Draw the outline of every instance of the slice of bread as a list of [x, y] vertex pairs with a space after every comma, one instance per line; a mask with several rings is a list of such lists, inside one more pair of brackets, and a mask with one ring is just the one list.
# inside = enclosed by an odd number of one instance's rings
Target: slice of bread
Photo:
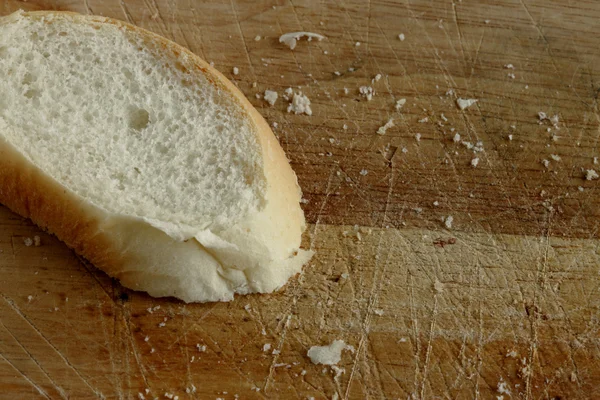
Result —
[[301, 193], [294, 174], [280, 146], [264, 119], [226, 78], [189, 51], [153, 33], [113, 19], [60, 12], [17, 12], [0, 20], [0, 202], [49, 231], [128, 288], [145, 291], [154, 296], [174, 296], [187, 302], [230, 301], [235, 293], [269, 293], [283, 286], [310, 258], [312, 253], [299, 248], [306, 221], [299, 205]]

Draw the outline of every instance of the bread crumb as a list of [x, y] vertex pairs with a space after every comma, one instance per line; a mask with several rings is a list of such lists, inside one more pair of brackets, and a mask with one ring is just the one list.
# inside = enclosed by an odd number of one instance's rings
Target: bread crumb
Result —
[[260, 35], [256, 35], [258, 36], [255, 36], [254, 40], [256, 41], [260, 41], [261, 40], [261, 36]]
[[505, 64], [504, 67], [506, 69], [514, 69], [514, 68], [513, 64]]
[[420, 133], [416, 133], [415, 135], [415, 139], [419, 142], [421, 139], [422, 135]]
[[310, 106], [311, 103], [307, 96], [303, 95], [302, 92], [293, 94], [292, 102], [287, 106], [287, 112], [293, 112], [296, 114], [301, 114], [312, 115], [312, 110]]
[[343, 89], [345, 95], [349, 94], [349, 89], [345, 87]]
[[33, 296], [32, 295], [28, 295], [27, 298], [28, 302], [31, 302], [33, 298]]
[[511, 141], [513, 140], [513, 135], [511, 134], [508, 135], [508, 140]]
[[342, 130], [347, 130], [348, 128], [347, 124], [344, 124], [342, 128], [344, 129]]
[[34, 246], [37, 247], [41, 246], [41, 240], [40, 236], [36, 235], [35, 235], [33, 239], [34, 243]]
[[378, 82], [382, 77], [382, 75], [381, 74], [377, 74], [374, 78], [374, 82]]
[[198, 342], [196, 345], [196, 349], [197, 348], [199, 352], [205, 352], [207, 348], [207, 346], [205, 345], [200, 345]]
[[269, 343], [267, 343], [263, 345], [263, 352], [266, 352], [270, 350], [271, 348], [271, 344]]
[[418, 120], [419, 123], [425, 123], [429, 121], [429, 118], [428, 117], [424, 117], [424, 118]]
[[192, 393], [196, 393], [197, 389], [195, 386], [195, 385], [192, 384], [189, 388], [186, 388], [186, 393], [190, 394]]
[[508, 352], [507, 351], [506, 358], [515, 358], [519, 355], [518, 354], [515, 350], [512, 350]]
[[138, 399], [141, 400], [145, 400], [145, 396], [140, 392], [138, 392]]
[[144, 341], [147, 342], [149, 341], [149, 336], [145, 336]]
[[384, 310], [380, 309], [375, 309], [373, 310], [374, 314], [375, 314], [379, 316], [383, 316], [384, 314]]
[[320, 346], [312, 346], [308, 351], [307, 355], [311, 360], [313, 364], [334, 365], [338, 364], [341, 359], [341, 354], [343, 350], [348, 350], [354, 353], [354, 347], [346, 344], [343, 340], [334, 340], [330, 345]]
[[576, 371], [572, 371], [570, 375], [570, 381], [572, 382], [576, 382], [577, 380], [577, 376], [575, 372]]
[[545, 168], [549, 168], [550, 163], [549, 160], [545, 159], [544, 159], [540, 162], [543, 164]]
[[479, 158], [473, 158], [471, 161], [471, 166], [474, 168], [476, 168], [479, 162]]
[[405, 147], [404, 146], [401, 150], [403, 154], [404, 152], [404, 154], [408, 153], [408, 149]]
[[453, 138], [453, 140], [455, 143], [459, 143], [461, 141], [461, 137], [459, 133], [456, 133]]
[[280, 36], [279, 41], [281, 43], [283, 43], [288, 46], [291, 50], [295, 49], [298, 40], [303, 37], [307, 37], [307, 40], [310, 41], [315, 38], [319, 41], [325, 39], [325, 36], [318, 34], [310, 32], [290, 32], [292, 33], [287, 33]]
[[394, 126], [394, 124], [393, 119], [389, 119], [384, 125], [378, 128], [377, 133], [377, 134], [382, 135], [384, 135], [388, 129], [389, 129]]
[[170, 393], [166, 392], [164, 393], [164, 397], [170, 399], [174, 399], [174, 395]]
[[406, 103], [406, 99], [404, 98], [397, 100], [395, 105], [395, 109], [398, 111], [402, 109], [402, 108], [405, 104]]
[[32, 239], [28, 237], [27, 237], [23, 239], [25, 246], [29, 247], [33, 245], [34, 243]]
[[444, 224], [448, 230], [452, 228], [453, 218], [452, 216], [447, 216], [444, 220]]
[[357, 47], [358, 47], [362, 44], [360, 42], [356, 42], [355, 45]]
[[160, 305], [150, 308], [151, 307], [147, 308], [147, 312], [151, 314], [155, 311], [159, 310], [162, 307]]
[[579, 186], [578, 189], [581, 193], [582, 192], [584, 191], [584, 188], [581, 186]]
[[464, 110], [479, 101], [476, 99], [466, 99], [458, 98], [456, 101], [457, 104], [460, 110]]
[[275, 91], [269, 90], [265, 90], [263, 97], [263, 99], [269, 103], [272, 107], [274, 105], [278, 98], [278, 93]]
[[404, 41], [405, 39], [405, 35], [402, 33], [398, 35], [398, 39], [401, 41]]
[[598, 163], [598, 157], [593, 157], [593, 164], [597, 165]]
[[551, 154], [550, 156], [554, 161], [559, 162], [561, 161], [561, 157], [555, 154]]
[[369, 86], [361, 86], [359, 89], [359, 93], [369, 101], [372, 100], [373, 97], [375, 92], [373, 88]]
[[447, 116], [446, 118], [445, 115], [442, 113], [441, 112], [440, 117], [444, 122], [447, 122], [448, 120]]
[[444, 289], [444, 284], [440, 281], [437, 279], [436, 279], [433, 286], [434, 286], [435, 291], [438, 293], [442, 293]]
[[360, 175], [365, 176], [369, 173], [368, 172], [366, 169], [362, 169], [360, 172]]
[[501, 377], [500, 380], [497, 385], [497, 392], [501, 394], [505, 394], [510, 395], [511, 393], [510, 389], [509, 389], [507, 384]]
[[238, 75], [239, 74], [239, 70], [238, 67], [233, 67], [233, 73], [234, 75]]
[[593, 169], [589, 169], [587, 170], [586, 171], [586, 175], [585, 179], [589, 181], [597, 179], [600, 177], [597, 172]]

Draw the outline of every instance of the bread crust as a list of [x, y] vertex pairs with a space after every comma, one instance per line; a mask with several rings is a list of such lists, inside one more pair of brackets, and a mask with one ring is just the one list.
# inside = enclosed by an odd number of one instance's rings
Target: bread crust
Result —
[[[252, 235], [261, 238], [256, 241], [269, 247], [269, 257], [261, 260], [249, 270], [240, 265], [225, 265], [220, 255], [199, 240], [177, 241], [159, 229], [138, 218], [114, 214], [90, 203], [43, 172], [0, 135], [0, 202], [55, 235], [75, 251], [131, 289], [148, 291], [153, 296], [174, 296], [187, 301], [224, 301], [233, 299], [233, 293], [270, 292], [279, 288], [309, 260], [312, 253], [299, 250], [301, 235], [305, 228], [304, 215], [299, 205], [301, 194], [296, 177], [280, 145], [265, 120], [238, 89], [219, 72], [190, 51], [156, 34], [121, 21], [104, 17], [82, 15], [69, 12], [38, 11], [16, 13], [0, 19], [0, 24], [10, 23], [12, 18], [31, 18], [50, 21], [54, 18], [61, 18], [77, 24], [112, 24], [143, 40], [149, 48], [158, 48], [173, 57], [179, 68], [200, 71], [212, 85], [230, 94], [240, 107], [241, 117], [252, 123], [262, 155], [263, 171], [267, 184], [264, 209], [220, 234], [225, 240], [254, 242]], [[176, 267], [166, 269], [164, 263], [176, 263]]]

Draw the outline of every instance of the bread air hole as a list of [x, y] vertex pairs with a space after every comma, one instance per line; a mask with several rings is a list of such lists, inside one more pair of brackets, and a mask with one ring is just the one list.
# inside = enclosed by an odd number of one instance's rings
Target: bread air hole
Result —
[[130, 109], [128, 117], [128, 126], [135, 131], [140, 132], [148, 126], [149, 122], [149, 114], [147, 110], [140, 108], [134, 107]]

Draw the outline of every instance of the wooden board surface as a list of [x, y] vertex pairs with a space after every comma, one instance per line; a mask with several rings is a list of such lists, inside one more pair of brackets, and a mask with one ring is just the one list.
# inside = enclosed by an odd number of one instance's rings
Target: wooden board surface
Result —
[[[275, 129], [303, 188], [309, 228], [304, 243], [318, 252], [309, 266], [278, 295], [239, 297], [230, 303], [188, 305], [169, 299], [156, 299], [126, 289], [80, 259], [57, 240], [6, 209], [0, 210], [0, 398], [107, 399], [164, 398], [165, 392], [187, 399], [341, 398], [346, 399], [495, 399], [598, 398], [600, 394], [599, 269], [600, 261], [598, 180], [585, 181], [586, 169], [598, 169], [593, 157], [599, 157], [600, 38], [597, 33], [600, 3], [591, 0], [574, 2], [538, 0], [468, 1], [242, 1], [138, 0], [28, 1], [0, 0], [0, 15], [22, 8], [69, 10], [119, 18], [151, 30], [193, 50], [233, 80]], [[313, 116], [288, 114], [282, 97], [273, 107], [255, 96], [269, 89], [282, 93], [289, 86], [301, 89], [312, 101]], [[355, 347], [355, 353], [344, 351], [339, 371], [312, 364], [306, 354], [309, 347], [328, 343], [339, 338]], [[304, 30], [324, 34], [325, 41], [300, 42], [294, 52], [277, 42], [281, 33]], [[457, 97], [479, 99], [463, 112], [456, 105]], [[370, 102], [358, 93], [359, 86], [372, 86], [376, 93]], [[478, 152], [452, 140], [457, 132], [465, 142], [484, 148]], [[557, 124], [537, 118], [540, 111], [560, 117]], [[382, 136], [375, 132], [391, 118], [396, 124]], [[23, 241], [40, 235], [42, 245], [27, 247]], [[397, 112], [395, 102], [405, 97], [407, 103]], [[453, 216], [450, 230], [441, 220]]]

